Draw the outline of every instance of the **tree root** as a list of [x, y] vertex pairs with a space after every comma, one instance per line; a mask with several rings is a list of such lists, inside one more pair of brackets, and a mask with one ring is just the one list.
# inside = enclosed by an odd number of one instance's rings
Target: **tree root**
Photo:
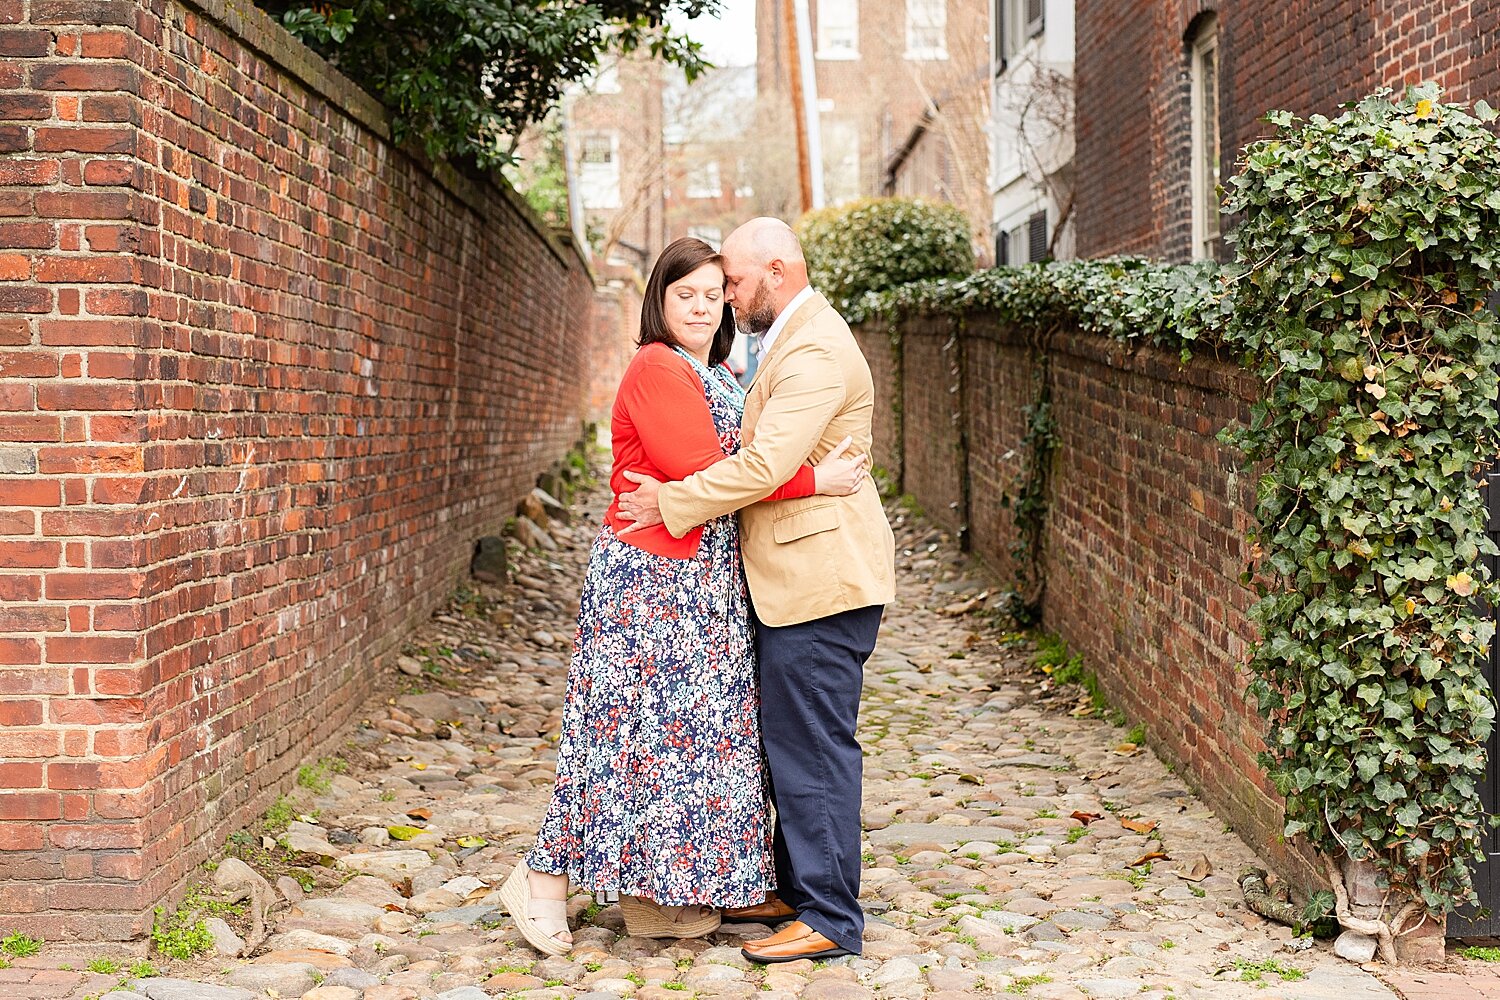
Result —
[[[1395, 947], [1395, 937], [1409, 933], [1422, 925], [1426, 919], [1425, 908], [1418, 900], [1410, 900], [1401, 907], [1389, 922], [1382, 919], [1356, 917], [1351, 911], [1342, 873], [1334, 859], [1324, 856], [1322, 861], [1335, 898], [1334, 914], [1343, 928], [1374, 937], [1377, 941], [1378, 954], [1382, 962], [1391, 965], [1399, 964]], [[1421, 917], [1411, 928], [1404, 927], [1417, 914]]]

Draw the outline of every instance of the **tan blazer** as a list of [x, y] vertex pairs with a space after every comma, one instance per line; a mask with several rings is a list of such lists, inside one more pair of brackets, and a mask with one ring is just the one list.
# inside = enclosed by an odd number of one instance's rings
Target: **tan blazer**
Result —
[[872, 445], [873, 386], [869, 368], [846, 323], [821, 295], [815, 294], [795, 311], [770, 348], [748, 393], [742, 425], [742, 447], [737, 455], [660, 489], [659, 505], [666, 528], [677, 538], [712, 518], [739, 510], [744, 567], [758, 618], [770, 626], [790, 626], [865, 606], [890, 603], [894, 597], [894, 541], [876, 487], [870, 480], [853, 496], [821, 496], [757, 503], [792, 476], [803, 461], [818, 461], [846, 436], [853, 437], [851, 454], [870, 454]]

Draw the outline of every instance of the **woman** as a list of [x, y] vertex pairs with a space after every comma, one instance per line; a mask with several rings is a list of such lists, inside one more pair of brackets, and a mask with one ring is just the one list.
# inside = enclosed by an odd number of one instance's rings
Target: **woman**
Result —
[[[533, 851], [513, 872], [500, 894], [526, 940], [545, 954], [562, 954], [572, 945], [564, 908], [569, 883], [619, 892], [629, 933], [659, 937], [698, 937], [718, 928], [718, 908], [759, 904], [775, 881], [758, 724], [758, 698], [749, 611], [734, 516], [728, 514], [676, 540], [660, 525], [621, 536], [614, 502], [590, 553], [565, 703], [554, 793]], [[611, 416], [614, 464], [610, 485], [617, 496], [633, 487], [622, 475], [627, 469], [677, 481], [738, 451], [744, 393], [722, 363], [733, 343], [734, 321], [723, 300], [724, 276], [718, 254], [700, 239], [681, 239], [665, 248], [644, 292], [639, 350], [622, 379]], [[864, 479], [864, 459], [841, 458], [841, 447], [816, 467], [806, 465], [769, 499], [854, 493]]]

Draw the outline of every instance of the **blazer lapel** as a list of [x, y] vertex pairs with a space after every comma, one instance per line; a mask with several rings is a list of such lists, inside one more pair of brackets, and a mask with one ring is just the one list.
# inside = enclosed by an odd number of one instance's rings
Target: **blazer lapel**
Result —
[[750, 388], [753, 389], [760, 380], [762, 374], [769, 366], [772, 360], [784, 346], [811, 318], [828, 305], [827, 301], [821, 294], [814, 291], [812, 295], [794, 312], [775, 340], [766, 356], [761, 360]]

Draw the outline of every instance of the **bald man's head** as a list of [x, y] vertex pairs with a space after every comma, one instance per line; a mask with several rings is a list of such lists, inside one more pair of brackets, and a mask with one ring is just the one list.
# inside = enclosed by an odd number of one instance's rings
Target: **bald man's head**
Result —
[[734, 307], [737, 324], [742, 332], [757, 334], [764, 333], [795, 296], [808, 286], [807, 269], [800, 242], [791, 228], [782, 220], [770, 217], [758, 217], [745, 223], [733, 231], [724, 241], [721, 248], [726, 278], [726, 302]]

